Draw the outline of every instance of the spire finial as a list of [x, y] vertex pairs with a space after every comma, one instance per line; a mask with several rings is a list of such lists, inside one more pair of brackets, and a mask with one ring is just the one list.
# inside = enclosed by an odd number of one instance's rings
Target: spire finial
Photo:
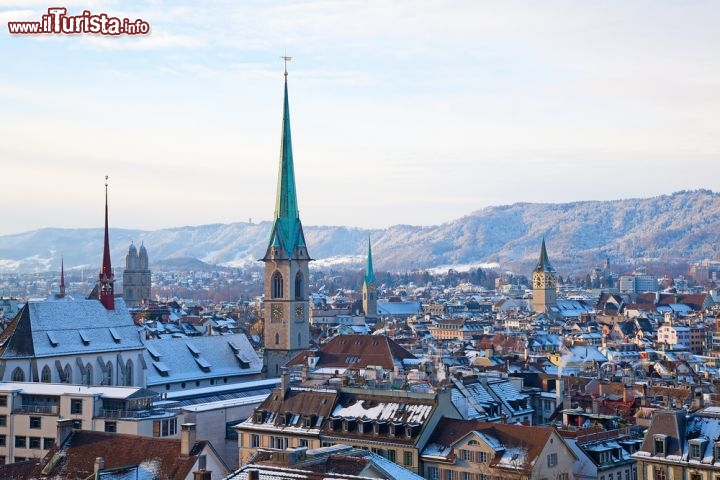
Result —
[[285, 55], [278, 57], [284, 60], [284, 76], [287, 77], [288, 75], [287, 66], [287, 62], [292, 60], [293, 57]]

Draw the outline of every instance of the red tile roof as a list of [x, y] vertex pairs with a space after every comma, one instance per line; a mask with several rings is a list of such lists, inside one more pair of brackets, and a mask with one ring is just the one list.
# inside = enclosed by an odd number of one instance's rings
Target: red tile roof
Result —
[[[185, 479], [190, 473], [200, 454], [208, 444], [204, 441], [196, 442], [189, 455], [183, 458], [180, 454], [180, 439], [169, 439], [79, 430], [75, 430], [61, 448], [55, 447], [51, 449], [35, 470], [32, 478], [48, 477], [68, 479], [85, 479], [93, 473], [95, 460], [98, 456], [103, 458], [107, 469], [143, 464], [145, 462], [152, 462], [157, 470], [157, 478], [172, 480]], [[49, 475], [41, 475], [42, 470], [58, 451], [65, 453], [65, 459], [52, 469]]]
[[320, 356], [316, 368], [351, 368], [366, 367], [370, 365], [377, 366], [390, 370], [394, 369], [394, 361], [401, 361], [405, 359], [415, 359], [416, 357], [391, 339], [383, 335], [338, 335], [320, 347], [316, 352], [308, 351], [301, 353], [289, 362], [287, 366], [306, 365], [308, 356], [316, 355]]

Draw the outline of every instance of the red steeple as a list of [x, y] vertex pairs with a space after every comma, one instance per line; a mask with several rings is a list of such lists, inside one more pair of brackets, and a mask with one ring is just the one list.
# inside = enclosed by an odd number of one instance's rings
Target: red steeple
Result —
[[60, 288], [60, 292], [59, 297], [64, 299], [65, 295], [65, 289], [64, 268], [64, 260], [61, 256], [61, 271]]
[[104, 243], [103, 260], [99, 276], [99, 301], [109, 310], [114, 310], [114, 277], [111, 266], [109, 240], [108, 213], [108, 193], [107, 189], [108, 185], [108, 176], [105, 176], [105, 222]]

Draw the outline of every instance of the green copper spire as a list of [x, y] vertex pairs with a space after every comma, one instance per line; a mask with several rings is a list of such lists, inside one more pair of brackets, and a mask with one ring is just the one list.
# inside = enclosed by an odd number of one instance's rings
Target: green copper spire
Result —
[[365, 285], [375, 284], [377, 285], [374, 274], [372, 258], [372, 254], [370, 236], [368, 236], [368, 250], [366, 270], [365, 281], [364, 279]]
[[270, 240], [269, 248], [282, 248], [288, 257], [292, 257], [296, 248], [305, 245], [304, 237], [300, 220], [297, 199], [292, 149], [288, 94], [287, 77], [287, 71], [285, 71], [284, 98], [281, 144], [274, 222]]

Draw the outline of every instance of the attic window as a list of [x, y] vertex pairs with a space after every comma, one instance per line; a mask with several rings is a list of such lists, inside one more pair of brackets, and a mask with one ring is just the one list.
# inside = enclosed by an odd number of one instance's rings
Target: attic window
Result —
[[654, 455], [664, 456], [666, 453], [666, 443], [667, 435], [661, 434], [655, 434], [654, 437]]
[[169, 376], [170, 372], [169, 368], [162, 362], [156, 361], [158, 362], [152, 362], [154, 367], [158, 372], [161, 376], [165, 377]]
[[209, 372], [211, 368], [211, 364], [208, 361], [201, 357], [197, 357], [196, 359], [195, 357], [195, 363], [196, 362], [203, 372]]
[[188, 348], [193, 356], [197, 359], [200, 355], [200, 351], [193, 345], [189, 343], [186, 343], [187, 348]]
[[88, 346], [90, 343], [90, 339], [86, 332], [82, 331], [79, 331], [79, 334], [81, 338], [83, 345]]
[[146, 347], [147, 350], [150, 354], [153, 360], [158, 361], [160, 360], [161, 355], [149, 344], [147, 344]]
[[121, 337], [120, 335], [115, 328], [109, 328], [110, 333], [115, 343], [120, 343], [121, 341]]
[[59, 345], [59, 341], [58, 340], [55, 336], [53, 332], [47, 332], [47, 336], [50, 343], [52, 347], [56, 347]]

